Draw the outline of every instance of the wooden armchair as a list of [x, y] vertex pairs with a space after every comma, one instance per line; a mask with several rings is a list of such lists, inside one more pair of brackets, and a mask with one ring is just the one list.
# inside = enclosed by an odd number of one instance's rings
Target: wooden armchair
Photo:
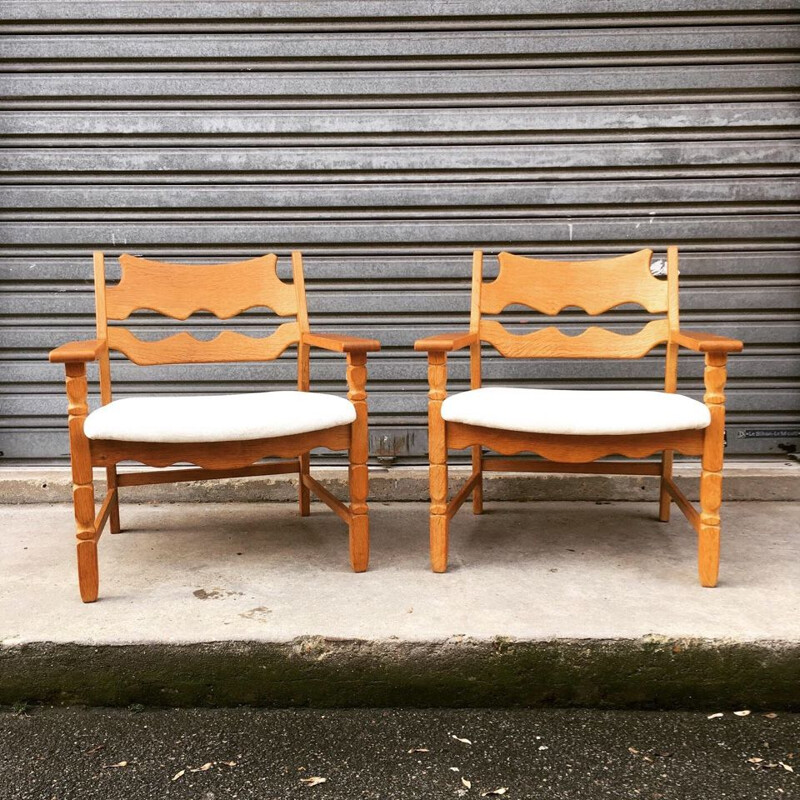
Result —
[[[446, 572], [448, 555], [448, 526], [451, 519], [471, 492], [474, 514], [483, 512], [482, 475], [485, 470], [661, 475], [660, 519], [668, 522], [672, 498], [698, 533], [700, 582], [712, 588], [718, 581], [721, 491], [725, 421], [724, 392], [727, 354], [742, 350], [741, 342], [714, 335], [680, 330], [678, 310], [678, 250], [669, 247], [667, 281], [652, 276], [650, 249], [617, 258], [580, 262], [543, 261], [500, 252], [498, 279], [484, 284], [482, 277], [482, 252], [474, 253], [470, 326], [469, 332], [445, 334], [417, 341], [414, 349], [429, 352], [430, 561], [434, 572]], [[659, 345], [666, 343], [665, 392], [552, 390], [496, 387], [481, 388], [481, 342], [489, 343], [503, 356], [513, 358], [640, 358]], [[577, 306], [594, 316], [631, 301], [653, 314], [666, 314], [629, 336], [593, 326], [577, 336], [568, 336], [551, 326], [521, 336], [509, 332], [498, 320], [484, 319], [517, 302], [552, 317], [568, 306]], [[705, 353], [705, 404], [676, 393], [678, 347]], [[702, 457], [699, 512], [695, 509], [671, 479], [674, 452]], [[466, 347], [470, 349], [471, 390], [448, 397], [446, 389], [446, 354]], [[447, 502], [447, 450], [472, 447], [472, 473], [460, 491]], [[640, 458], [661, 452], [661, 463], [594, 462], [604, 456], [617, 455]], [[544, 458], [545, 462], [483, 455], [483, 446], [506, 456], [528, 451]]]
[[[237, 263], [200, 266], [163, 263], [122, 254], [122, 280], [115, 286], [106, 286], [103, 253], [94, 253], [97, 339], [65, 344], [50, 352], [50, 361], [65, 364], [80, 596], [85, 603], [98, 599], [97, 543], [107, 521], [113, 534], [120, 531], [118, 490], [125, 486], [298, 472], [300, 515], [308, 516], [311, 490], [349, 525], [350, 564], [355, 572], [366, 571], [369, 556], [366, 373], [366, 353], [381, 348], [376, 340], [309, 332], [301, 252], [292, 252], [293, 284], [284, 283], [276, 274], [277, 256], [269, 255]], [[109, 350], [119, 351], [139, 365], [271, 361], [292, 345], [298, 346], [298, 391], [289, 391], [195, 397], [137, 397], [112, 401]], [[210, 341], [200, 341], [185, 331], [158, 341], [142, 341], [127, 328], [107, 323], [125, 320], [137, 309], [148, 309], [181, 321], [204, 309], [220, 319], [229, 319], [248, 309], [265, 305], [281, 317], [293, 317], [266, 337], [256, 338], [226, 330]], [[309, 451], [316, 447], [349, 451], [350, 503], [347, 507], [309, 475]], [[312, 346], [346, 354], [348, 399], [309, 391], [309, 351]], [[98, 361], [101, 407], [89, 413], [86, 362]], [[127, 459], [159, 468], [183, 462], [197, 466], [185, 469], [117, 474], [116, 465]], [[92, 473], [94, 466], [106, 468], [108, 490], [96, 515]], [[283, 459], [272, 463], [256, 463], [267, 457]]]

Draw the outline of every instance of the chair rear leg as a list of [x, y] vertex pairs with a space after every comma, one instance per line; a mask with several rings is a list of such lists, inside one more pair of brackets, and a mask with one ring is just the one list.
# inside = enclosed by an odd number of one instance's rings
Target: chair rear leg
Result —
[[659, 520], [663, 522], [669, 522], [670, 518], [671, 501], [671, 497], [666, 487], [666, 480], [672, 478], [673, 456], [673, 451], [664, 451], [662, 454], [662, 463], [660, 487], [659, 510]]
[[310, 474], [310, 453], [305, 453], [298, 457], [299, 464], [298, 485], [299, 513], [301, 517], [310, 516], [310, 491], [307, 486], [303, 483], [303, 476]]
[[472, 494], [473, 504], [473, 514], [478, 515], [483, 513], [483, 488], [482, 465], [483, 461], [482, 456], [482, 448], [479, 444], [472, 448], [472, 469], [473, 473], [477, 472], [481, 473], [481, 477], [476, 484]]
[[[110, 508], [109, 519], [110, 533], [116, 534], [121, 532], [120, 515], [119, 509], [118, 490], [114, 495]], [[106, 468], [107, 480], [107, 486], [109, 492], [117, 488], [117, 481], [116, 466]]]

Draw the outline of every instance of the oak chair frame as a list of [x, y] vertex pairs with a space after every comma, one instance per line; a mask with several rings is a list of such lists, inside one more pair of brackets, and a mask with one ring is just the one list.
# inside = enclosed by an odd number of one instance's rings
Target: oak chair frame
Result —
[[[130, 486], [288, 473], [298, 473], [300, 515], [309, 516], [311, 491], [349, 526], [349, 556], [353, 571], [366, 571], [369, 555], [368, 494], [367, 353], [381, 349], [378, 340], [310, 332], [301, 252], [291, 254], [293, 283], [286, 283], [276, 276], [277, 256], [272, 254], [240, 262], [209, 265], [174, 264], [121, 255], [122, 278], [116, 286], [106, 286], [104, 253], [93, 253], [97, 339], [67, 343], [50, 352], [49, 361], [65, 365], [79, 586], [83, 602], [96, 601], [99, 586], [97, 544], [107, 522], [112, 533], [120, 533], [119, 488]], [[244, 441], [192, 443], [155, 443], [88, 439], [83, 429], [89, 411], [86, 363], [98, 361], [101, 405], [112, 402], [110, 350], [120, 351], [135, 363], [143, 365], [271, 361], [292, 345], [297, 345], [298, 391], [310, 391], [310, 349], [314, 347], [345, 354], [348, 397], [355, 407], [356, 419], [352, 423], [307, 433]], [[108, 322], [126, 320], [135, 310], [146, 309], [183, 321], [199, 310], [211, 311], [218, 319], [230, 319], [250, 308], [268, 306], [280, 317], [294, 317], [294, 321], [281, 323], [272, 334], [258, 339], [236, 332], [224, 331], [211, 341], [200, 341], [185, 331], [154, 342], [140, 340], [125, 327], [109, 326]], [[349, 451], [350, 505], [345, 505], [310, 475], [310, 450], [317, 447]], [[117, 474], [117, 463], [130, 459], [155, 468], [186, 462], [197, 466], [182, 469]], [[108, 489], [96, 514], [92, 467], [105, 467]], [[255, 463], [267, 458], [282, 459], [273, 463]]]
[[[428, 337], [415, 342], [415, 350], [428, 352], [429, 405], [428, 412], [430, 507], [430, 556], [433, 572], [443, 572], [447, 569], [450, 520], [471, 493], [475, 515], [483, 512], [483, 475], [484, 471], [549, 472], [650, 475], [660, 476], [659, 520], [668, 522], [673, 499], [698, 534], [698, 573], [703, 586], [714, 587], [719, 577], [720, 517], [725, 420], [725, 390], [727, 354], [742, 351], [743, 342], [710, 334], [679, 329], [678, 250], [672, 245], [667, 252], [667, 280], [660, 280], [650, 273], [651, 249], [616, 258], [581, 262], [542, 261], [501, 252], [499, 276], [492, 282], [483, 282], [483, 252], [474, 251], [469, 331]], [[481, 342], [488, 342], [505, 357], [558, 358], [640, 358], [660, 344], [666, 344], [664, 391], [676, 393], [679, 346], [705, 355], [704, 400], [711, 416], [710, 425], [704, 429], [642, 434], [603, 436], [526, 433], [475, 426], [443, 420], [440, 409], [447, 395], [447, 353], [469, 347], [471, 389], [481, 388]], [[666, 313], [666, 317], [651, 321], [635, 334], [625, 335], [594, 326], [571, 338], [552, 326], [524, 335], [513, 335], [497, 321], [483, 319], [484, 314], [497, 315], [510, 304], [521, 304], [551, 316], [568, 306], [579, 306], [592, 316], [633, 301], [652, 313]], [[699, 512], [679, 489], [672, 477], [673, 452], [702, 457]], [[448, 449], [472, 449], [472, 473], [459, 491], [448, 503]], [[661, 452], [661, 462], [601, 462], [596, 459], [616, 455], [639, 459]], [[524, 452], [535, 453], [545, 461], [503, 457]], [[483, 446], [502, 455], [486, 457]]]

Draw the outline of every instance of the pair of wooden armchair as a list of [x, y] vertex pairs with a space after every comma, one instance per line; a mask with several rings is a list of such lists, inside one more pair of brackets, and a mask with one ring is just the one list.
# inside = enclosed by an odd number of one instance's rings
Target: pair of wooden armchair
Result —
[[[308, 515], [311, 491], [349, 525], [350, 564], [355, 572], [366, 570], [369, 556], [366, 354], [381, 348], [377, 340], [310, 332], [301, 253], [292, 252], [293, 284], [278, 279], [275, 254], [237, 263], [202, 266], [165, 263], [121, 255], [122, 278], [116, 286], [106, 286], [103, 253], [94, 255], [97, 339], [66, 344], [50, 352], [51, 361], [65, 364], [80, 594], [85, 603], [98, 596], [97, 543], [106, 523], [114, 534], [120, 531], [118, 492], [124, 486], [282, 473], [298, 473], [300, 515]], [[742, 348], [741, 342], [678, 328], [678, 250], [669, 248], [667, 281], [650, 274], [651, 250], [594, 262], [553, 262], [500, 253], [500, 275], [492, 282], [483, 282], [481, 252], [474, 253], [470, 330], [418, 340], [414, 349], [428, 352], [431, 566], [438, 573], [447, 569], [449, 521], [471, 493], [474, 513], [481, 513], [483, 471], [548, 471], [656, 475], [661, 477], [660, 519], [667, 521], [673, 499], [699, 534], [699, 575], [703, 586], [715, 586], [718, 572], [726, 356]], [[293, 344], [298, 348], [298, 391], [198, 397], [134, 397], [112, 402], [109, 351], [118, 351], [139, 365], [273, 360]], [[665, 392], [555, 390], [481, 386], [481, 345], [484, 341], [511, 358], [637, 358], [666, 343]], [[210, 341], [200, 341], [185, 331], [158, 341], [139, 340], [127, 327], [111, 325], [144, 308], [181, 321], [202, 310], [226, 320], [254, 307], [269, 307], [279, 316], [293, 318], [262, 339], [226, 330]], [[522, 304], [552, 317], [568, 306], [578, 306], [594, 316], [629, 301], [663, 316], [631, 336], [593, 327], [572, 338], [551, 327], [516, 336], [491, 317], [512, 304]], [[309, 452], [317, 447], [349, 451], [350, 505], [343, 504], [309, 474]], [[346, 354], [348, 399], [309, 391], [309, 354], [311, 346]], [[678, 346], [705, 353], [705, 404], [676, 393]], [[671, 479], [672, 452], [702, 456], [701, 511], [697, 512]], [[471, 391], [447, 397], [446, 355], [465, 346], [470, 348]], [[472, 474], [452, 500], [447, 500], [447, 450], [472, 448]], [[101, 407], [89, 413], [86, 363], [98, 361]], [[116, 465], [124, 460], [159, 467], [189, 462], [193, 468], [117, 474]], [[96, 513], [92, 467], [106, 467], [107, 493]], [[662, 452], [661, 463], [601, 462], [608, 454], [639, 458]], [[483, 447], [507, 456], [529, 451], [546, 461], [485, 456]]]

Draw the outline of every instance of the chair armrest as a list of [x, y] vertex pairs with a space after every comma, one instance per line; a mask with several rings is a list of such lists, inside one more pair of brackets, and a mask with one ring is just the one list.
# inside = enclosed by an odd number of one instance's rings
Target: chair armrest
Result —
[[449, 352], [461, 349], [478, 341], [478, 334], [474, 332], [463, 332], [461, 333], [448, 333], [431, 336], [423, 339], [417, 340], [414, 345], [414, 349], [417, 351]]
[[106, 341], [95, 339], [93, 340], [87, 340], [70, 342], [56, 348], [49, 353], [49, 361], [53, 363], [83, 363], [97, 360], [98, 356], [103, 353], [106, 347]]
[[354, 353], [362, 353], [379, 351], [381, 347], [379, 340], [337, 334], [311, 333], [304, 333], [301, 340], [308, 345], [335, 352]]
[[743, 348], [743, 342], [709, 333], [683, 330], [679, 330], [670, 337], [672, 341], [694, 351], [706, 353], [712, 352], [719, 353], [740, 352]]

